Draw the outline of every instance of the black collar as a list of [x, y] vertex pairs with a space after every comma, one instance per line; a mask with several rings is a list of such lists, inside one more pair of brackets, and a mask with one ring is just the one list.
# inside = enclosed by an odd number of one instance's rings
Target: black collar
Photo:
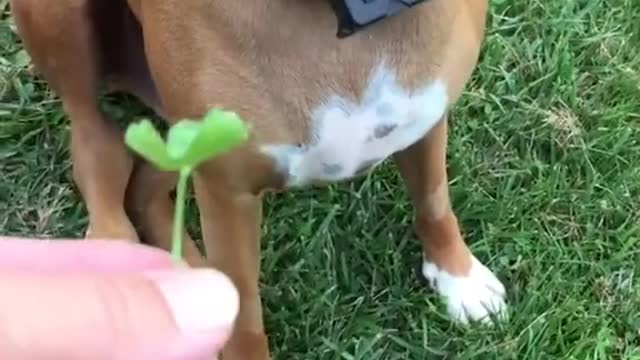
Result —
[[331, 0], [332, 7], [338, 18], [338, 25], [337, 38], [343, 38], [348, 37], [363, 28], [383, 19], [396, 14], [405, 9], [424, 2], [426, 0]]

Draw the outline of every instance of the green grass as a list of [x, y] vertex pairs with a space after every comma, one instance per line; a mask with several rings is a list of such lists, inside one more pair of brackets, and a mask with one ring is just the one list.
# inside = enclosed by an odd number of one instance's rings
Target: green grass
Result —
[[[459, 327], [447, 320], [438, 297], [418, 284], [412, 272], [420, 251], [411, 229], [412, 208], [391, 163], [364, 180], [323, 189], [299, 191], [269, 198], [266, 214], [262, 284], [268, 326], [276, 359], [603, 359], [640, 359], [640, 115], [640, 2], [636, 0], [513, 0], [494, 5], [481, 62], [454, 114], [449, 149], [452, 200], [467, 240], [477, 256], [492, 268], [507, 285], [512, 312], [510, 322], [492, 329]], [[10, 28], [4, 0], [0, 0], [0, 63], [0, 228], [4, 234], [51, 236], [81, 236], [86, 225], [86, 213], [70, 181], [68, 153], [68, 127], [58, 100], [24, 69], [25, 57]], [[111, 100], [107, 104], [118, 119], [130, 116]]]

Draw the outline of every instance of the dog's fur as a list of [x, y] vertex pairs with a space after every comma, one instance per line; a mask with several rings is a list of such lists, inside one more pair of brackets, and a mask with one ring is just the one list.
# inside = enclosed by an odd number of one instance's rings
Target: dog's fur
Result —
[[240, 292], [241, 305], [235, 331], [223, 354], [224, 360], [263, 360], [269, 358], [258, 286], [261, 195], [266, 190], [284, 190], [288, 187], [345, 180], [368, 170], [387, 158], [394, 159], [404, 179], [416, 209], [416, 231], [423, 244], [423, 274], [447, 302], [450, 315], [461, 321], [487, 319], [488, 314], [504, 312], [504, 288], [494, 275], [470, 253], [461, 236], [456, 217], [450, 207], [445, 158], [447, 133], [446, 114], [461, 94], [477, 62], [485, 28], [488, 0], [431, 0], [343, 40], [336, 39], [336, 19], [328, 0], [57, 0], [54, 4], [41, 0], [11, 0], [11, 5], [20, 35], [38, 70], [60, 97], [71, 124], [71, 148], [73, 175], [89, 212], [88, 237], [140, 240], [168, 249], [173, 205], [169, 194], [175, 184], [174, 175], [158, 171], [133, 157], [124, 146], [120, 130], [98, 109], [98, 96], [101, 86], [134, 94], [170, 123], [186, 117], [199, 117], [216, 105], [236, 112], [252, 126], [252, 136], [248, 145], [198, 167], [194, 180], [207, 258], [202, 258], [190, 241], [185, 255], [192, 266], [214, 266], [229, 275]]

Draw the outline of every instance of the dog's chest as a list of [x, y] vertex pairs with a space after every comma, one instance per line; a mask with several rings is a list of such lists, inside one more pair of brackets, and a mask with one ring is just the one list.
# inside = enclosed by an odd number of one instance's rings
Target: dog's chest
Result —
[[[408, 147], [420, 139], [442, 118], [448, 104], [446, 79], [439, 79], [435, 70], [440, 45], [426, 37], [439, 29], [437, 22], [421, 20], [419, 12], [412, 11], [374, 25], [365, 32], [343, 40], [335, 37], [335, 19], [329, 14], [318, 16], [319, 11], [300, 9], [298, 13], [289, 9], [288, 15], [274, 13], [274, 17], [284, 19], [272, 28], [256, 28], [252, 37], [247, 40], [247, 54], [252, 54], [250, 61], [267, 90], [267, 99], [281, 112], [273, 124], [290, 133], [285, 142], [262, 141], [262, 151], [274, 159], [280, 172], [286, 177], [288, 186], [302, 186], [315, 183], [329, 183], [349, 179], [367, 172], [395, 153]], [[425, 54], [430, 54], [430, 59], [420, 58]], [[404, 36], [406, 30], [412, 35]]]
[[312, 110], [310, 114], [309, 140], [301, 144], [267, 144], [261, 149], [276, 161], [279, 170], [287, 179], [287, 186], [302, 186], [310, 184], [335, 182], [348, 179], [366, 173], [395, 153], [408, 147], [424, 136], [443, 117], [448, 103], [446, 84], [442, 79], [435, 80], [414, 91], [405, 90], [398, 81], [393, 70], [381, 64], [373, 73], [358, 102], [337, 95], [331, 96]]

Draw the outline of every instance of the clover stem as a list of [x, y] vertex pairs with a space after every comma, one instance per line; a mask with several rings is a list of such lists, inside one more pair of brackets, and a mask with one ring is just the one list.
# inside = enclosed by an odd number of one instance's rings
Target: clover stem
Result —
[[184, 225], [186, 194], [188, 183], [188, 179], [191, 172], [191, 167], [187, 166], [180, 169], [179, 173], [179, 177], [177, 185], [173, 228], [171, 253], [173, 259], [176, 263], [182, 259], [182, 245], [184, 230]]

